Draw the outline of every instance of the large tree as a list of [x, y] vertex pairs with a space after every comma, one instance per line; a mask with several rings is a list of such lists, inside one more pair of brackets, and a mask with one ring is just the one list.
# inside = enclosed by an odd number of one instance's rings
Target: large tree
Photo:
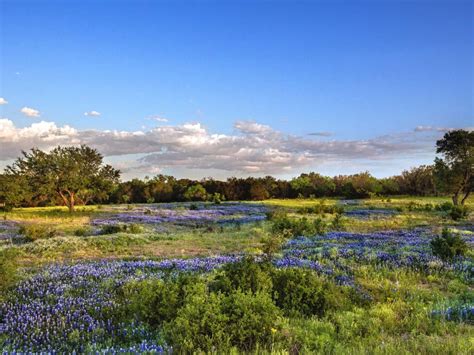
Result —
[[87, 146], [83, 145], [79, 147], [58, 147], [49, 152], [44, 152], [38, 149], [33, 149], [29, 152], [22, 152], [23, 156], [19, 158], [10, 166], [6, 167], [6, 175], [11, 178], [17, 178], [27, 182], [28, 186], [35, 194], [49, 196], [58, 195], [72, 213], [76, 203], [85, 204], [92, 199], [96, 200], [105, 199], [114, 186], [119, 180], [120, 172], [110, 166], [103, 163], [103, 157], [98, 151]]
[[436, 183], [441, 191], [452, 194], [453, 205], [458, 205], [461, 197], [460, 205], [463, 205], [474, 188], [474, 131], [458, 130], [453, 130], [445, 134], [443, 138], [437, 141], [437, 153], [442, 155], [442, 158], [435, 158], [435, 171]]

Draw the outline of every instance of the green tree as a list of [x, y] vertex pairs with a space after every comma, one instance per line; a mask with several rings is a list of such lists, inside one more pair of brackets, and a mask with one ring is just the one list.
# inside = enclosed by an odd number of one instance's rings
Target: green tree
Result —
[[58, 195], [72, 213], [77, 203], [85, 204], [92, 199], [105, 199], [119, 180], [120, 172], [109, 165], [104, 165], [102, 156], [98, 151], [87, 146], [83, 145], [79, 147], [58, 147], [47, 153], [35, 148], [28, 152], [22, 152], [23, 156], [19, 158], [10, 166], [6, 167], [6, 175], [14, 179], [25, 180], [32, 191], [38, 194], [49, 196]]
[[442, 139], [437, 141], [437, 148], [436, 153], [441, 154], [442, 158], [435, 158], [435, 173], [436, 183], [440, 191], [452, 194], [452, 201], [455, 206], [459, 205], [459, 198], [461, 198], [460, 204], [463, 205], [469, 196], [474, 187], [474, 131], [459, 130], [455, 130], [446, 133]]
[[184, 194], [184, 198], [189, 201], [205, 201], [207, 198], [207, 192], [204, 187], [200, 184], [189, 186]]

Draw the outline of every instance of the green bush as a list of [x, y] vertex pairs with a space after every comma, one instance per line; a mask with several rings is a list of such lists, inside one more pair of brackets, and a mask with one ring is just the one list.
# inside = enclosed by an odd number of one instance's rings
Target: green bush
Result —
[[459, 234], [452, 234], [449, 230], [445, 228], [442, 233], [442, 236], [437, 237], [431, 241], [431, 245], [432, 251], [434, 255], [439, 257], [443, 260], [451, 260], [455, 257], [464, 255], [467, 249], [467, 245], [466, 243]]
[[229, 318], [223, 311], [224, 295], [219, 293], [207, 293], [203, 288], [200, 292], [192, 295], [185, 300], [185, 305], [178, 310], [176, 318], [166, 324], [164, 328], [165, 334], [168, 340], [179, 353], [214, 352], [225, 352], [225, 350], [230, 348], [230, 337], [227, 328], [229, 322]]
[[445, 202], [441, 204], [439, 204], [436, 206], [436, 210], [448, 212], [455, 206], [450, 202]]
[[212, 291], [229, 293], [235, 290], [240, 290], [244, 292], [270, 292], [272, 288], [272, 282], [270, 274], [270, 271], [272, 267], [270, 263], [257, 262], [251, 257], [247, 257], [239, 262], [226, 264], [210, 284], [210, 288]]
[[126, 284], [123, 288], [121, 297], [125, 300], [125, 319], [132, 317], [137, 317], [154, 327], [158, 327], [162, 325], [166, 322], [172, 321], [177, 315], [178, 310], [184, 306], [186, 298], [195, 293], [204, 285], [197, 276], [186, 274], [180, 274], [178, 277], [161, 280], [150, 280]]
[[0, 299], [2, 298], [2, 294], [17, 280], [17, 264], [16, 260], [17, 260], [18, 253], [15, 249], [9, 248], [0, 251]]
[[314, 315], [321, 316], [324, 314], [327, 304], [323, 290], [324, 282], [312, 270], [300, 268], [288, 268], [273, 271], [273, 297], [276, 305], [284, 311], [287, 316], [309, 316]]
[[143, 232], [143, 227], [137, 224], [129, 224], [131, 225], [123, 224], [114, 224], [112, 225], [105, 225], [101, 227], [100, 234], [103, 235], [121, 233], [119, 232], [134, 234], [138, 234]]
[[453, 206], [449, 213], [450, 217], [455, 221], [466, 218], [468, 214], [468, 210], [467, 206]]
[[50, 226], [41, 225], [37, 224], [30, 224], [26, 225], [22, 225], [19, 230], [19, 233], [23, 235], [28, 242], [32, 242], [39, 239], [48, 239], [54, 237], [58, 235], [58, 233], [56, 229]]
[[273, 339], [273, 334], [277, 331], [277, 327], [276, 323], [281, 315], [281, 312], [273, 302], [269, 294], [260, 292], [254, 294], [247, 292], [235, 291], [225, 299], [223, 311], [228, 320], [228, 324], [226, 328], [226, 332], [230, 337], [231, 344], [244, 351], [251, 351], [256, 348], [257, 344], [264, 347], [269, 347]]
[[323, 224], [321, 219], [316, 219], [311, 221], [305, 217], [301, 218], [294, 219], [290, 218], [285, 214], [279, 214], [273, 216], [272, 220], [273, 222], [271, 231], [275, 234], [282, 234], [290, 237], [297, 236], [312, 236], [318, 234], [322, 230]]
[[339, 231], [344, 229], [344, 224], [343, 219], [341, 214], [336, 214], [331, 224], [331, 227], [335, 230]]
[[262, 237], [261, 241], [262, 245], [262, 250], [267, 260], [272, 260], [274, 255], [280, 251], [283, 243], [284, 243], [285, 239], [283, 235], [277, 234], [267, 234]]
[[74, 235], [80, 237], [82, 237], [87, 236], [92, 234], [92, 232], [90, 228], [84, 227], [80, 227], [74, 231]]
[[337, 213], [342, 214], [344, 211], [344, 207], [340, 205], [325, 205], [322, 203], [312, 206], [302, 207], [297, 210], [298, 213], [303, 214], [322, 214], [326, 213], [329, 214], [333, 214]]

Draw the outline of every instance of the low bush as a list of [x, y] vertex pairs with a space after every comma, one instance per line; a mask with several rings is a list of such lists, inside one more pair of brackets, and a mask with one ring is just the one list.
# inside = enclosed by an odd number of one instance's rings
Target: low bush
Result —
[[231, 344], [244, 351], [252, 351], [257, 345], [269, 348], [272, 342], [274, 333], [277, 331], [276, 324], [282, 313], [273, 302], [269, 294], [262, 292], [258, 292], [254, 294], [248, 292], [236, 291], [225, 298], [223, 305], [223, 312], [227, 317], [228, 322], [226, 332], [230, 338]]
[[273, 297], [276, 305], [284, 311], [287, 316], [309, 316], [313, 315], [322, 316], [326, 308], [326, 302], [323, 290], [324, 283], [312, 270], [299, 268], [286, 268], [288, 269], [275, 270], [273, 274]]
[[35, 224], [30, 224], [26, 225], [22, 225], [19, 230], [19, 234], [23, 235], [26, 241], [31, 242], [40, 239], [48, 239], [57, 236], [58, 234], [57, 230], [51, 226]]
[[92, 230], [90, 228], [86, 227], [80, 227], [74, 231], [74, 235], [80, 237], [82, 237], [87, 236], [92, 234]]
[[272, 219], [273, 222], [271, 232], [275, 234], [281, 234], [285, 236], [291, 237], [298, 236], [313, 236], [325, 231], [325, 225], [323, 221], [319, 218], [312, 221], [305, 217], [292, 219], [285, 214], [280, 214], [278, 215], [274, 215]]
[[257, 262], [251, 257], [247, 257], [240, 262], [226, 264], [210, 284], [210, 289], [215, 292], [229, 293], [235, 290], [239, 290], [245, 292], [250, 292], [255, 293], [260, 291], [263, 292], [271, 292], [272, 286], [272, 281], [270, 272], [272, 267], [270, 263], [261, 263]]
[[123, 224], [113, 224], [109, 225], [105, 225], [101, 227], [100, 234], [104, 235], [109, 234], [114, 234], [122, 232], [125, 233], [138, 234], [143, 232], [143, 227], [137, 224], [129, 224], [131, 225]]
[[11, 286], [12, 286], [17, 279], [17, 262], [16, 262], [18, 254], [17, 250], [12, 248], [8, 248], [0, 251], [0, 299], [2, 298], [2, 294]]
[[468, 210], [467, 206], [453, 206], [450, 211], [449, 214], [450, 217], [455, 221], [457, 221], [466, 218], [468, 215]]
[[184, 306], [177, 311], [177, 316], [173, 320], [166, 324], [164, 328], [166, 336], [175, 349], [180, 353], [213, 352], [218, 351], [223, 352], [230, 347], [230, 336], [227, 327], [229, 323], [229, 318], [223, 311], [224, 295], [219, 293], [207, 293], [204, 288], [200, 292], [192, 295], [186, 298]]
[[439, 257], [443, 260], [451, 260], [457, 256], [463, 256], [467, 250], [467, 245], [466, 243], [459, 234], [452, 234], [449, 230], [445, 228], [442, 233], [442, 235], [437, 237], [431, 241], [431, 245], [432, 251], [434, 255]]
[[159, 327], [175, 318], [179, 309], [185, 304], [186, 298], [195, 293], [204, 285], [197, 276], [186, 274], [182, 274], [175, 278], [170, 278], [163, 280], [149, 280], [145, 281], [128, 283], [122, 288], [120, 296], [126, 306], [124, 307], [125, 320], [131, 317], [136, 317], [145, 321], [152, 326]]
[[331, 214], [340, 213], [341, 215], [344, 211], [344, 207], [340, 205], [332, 205], [316, 204], [318, 205], [303, 207], [298, 209], [297, 212], [301, 214], [325, 214], [323, 213]]

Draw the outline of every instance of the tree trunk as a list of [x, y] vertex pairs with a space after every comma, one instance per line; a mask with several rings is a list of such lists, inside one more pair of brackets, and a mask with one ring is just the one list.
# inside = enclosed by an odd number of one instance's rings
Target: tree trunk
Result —
[[61, 191], [58, 191], [58, 193], [62, 199], [65, 205], [67, 206], [70, 213], [74, 212], [74, 201], [75, 203], [74, 197], [74, 193], [68, 192], [68, 197], [64, 195], [65, 194]]
[[69, 210], [70, 213], [74, 212], [75, 206], [75, 200], [74, 193], [69, 193], [69, 202], [68, 206]]
[[459, 194], [457, 193], [455, 193], [452, 198], [452, 199], [454, 206], [458, 206], [458, 202]]
[[461, 205], [464, 206], [465, 203], [471, 192], [469, 189], [465, 194], [465, 195], [461, 201]]

